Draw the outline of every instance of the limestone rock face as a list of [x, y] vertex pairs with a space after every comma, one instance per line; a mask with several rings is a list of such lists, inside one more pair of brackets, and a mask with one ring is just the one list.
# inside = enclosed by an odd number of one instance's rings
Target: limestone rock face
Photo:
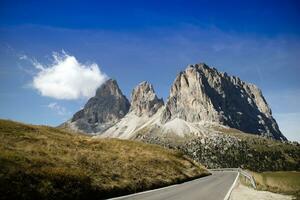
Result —
[[131, 97], [131, 105], [130, 110], [120, 121], [97, 137], [114, 137], [124, 139], [131, 139], [136, 135], [134, 134], [145, 127], [149, 128], [158, 121], [159, 122], [161, 113], [163, 109], [163, 100], [158, 98], [154, 91], [153, 86], [147, 82], [142, 82], [137, 86], [133, 89]]
[[122, 93], [116, 81], [111, 79], [109, 79], [101, 86], [96, 90], [96, 95], [88, 100], [83, 109], [74, 114], [73, 118], [69, 122], [74, 128], [86, 133], [93, 133], [102, 132], [112, 126], [116, 123], [123, 117], [127, 114], [128, 110], [129, 110], [130, 104], [126, 97]]
[[190, 65], [182, 72], [177, 76], [171, 88], [170, 95], [167, 101], [162, 115], [161, 122], [165, 123], [175, 118], [179, 118], [191, 122], [202, 122], [200, 121], [214, 122], [241, 130], [241, 131], [270, 137], [281, 140], [287, 140], [280, 131], [278, 126], [272, 115], [271, 110], [262, 94], [261, 90], [256, 86], [242, 81], [237, 77], [229, 76], [225, 73], [218, 72], [215, 68], [211, 68], [204, 64]]
[[144, 81], [134, 88], [131, 97], [131, 104], [130, 111], [135, 113], [138, 116], [146, 115], [149, 117], [156, 113], [159, 108], [163, 106], [163, 100], [158, 98], [154, 90], [152, 85], [145, 81]]

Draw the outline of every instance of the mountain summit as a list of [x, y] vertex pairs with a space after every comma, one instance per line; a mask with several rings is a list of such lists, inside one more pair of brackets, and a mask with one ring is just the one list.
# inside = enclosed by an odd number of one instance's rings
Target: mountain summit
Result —
[[74, 130], [92, 134], [105, 131], [107, 129], [112, 126], [127, 114], [130, 106], [129, 102], [125, 96], [122, 93], [116, 81], [112, 79], [109, 79], [101, 86], [96, 90], [96, 95], [88, 100], [83, 109], [74, 114], [74, 116], [67, 122], [64, 125]]
[[141, 116], [145, 114], [149, 116], [150, 117], [157, 112], [158, 109], [164, 105], [163, 100], [158, 98], [154, 91], [152, 84], [149, 83], [145, 81], [141, 83], [136, 87], [134, 89], [131, 96], [131, 104], [130, 111], [134, 111], [137, 116]]
[[211, 68], [203, 63], [201, 64], [189, 65], [185, 71], [179, 73], [174, 82], [171, 88], [170, 95], [167, 101], [162, 117], [162, 122], [165, 123], [173, 119], [178, 118], [192, 123], [203, 122], [213, 122], [231, 127], [249, 133], [257, 134], [281, 140], [287, 140], [280, 131], [276, 122], [272, 116], [271, 110], [262, 94], [261, 90], [257, 86], [245, 82], [234, 76], [229, 76], [225, 73], [218, 72], [215, 68]]
[[163, 100], [157, 97], [154, 90], [153, 85], [145, 81], [136, 86], [132, 91], [131, 100], [131, 106], [129, 111], [120, 121], [100, 135], [102, 137], [114, 137], [126, 139], [133, 138], [138, 131], [144, 127], [152, 127], [153, 123], [153, 119], [157, 119], [159, 121], [161, 112], [163, 108]]

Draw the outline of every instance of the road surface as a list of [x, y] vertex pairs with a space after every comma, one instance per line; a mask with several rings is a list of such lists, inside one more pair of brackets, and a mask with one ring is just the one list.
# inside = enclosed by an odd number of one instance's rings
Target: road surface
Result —
[[148, 191], [131, 195], [114, 198], [114, 200], [174, 200], [223, 200], [230, 189], [238, 174], [238, 172], [222, 171], [224, 172], [215, 172], [210, 176], [205, 177], [201, 178], [191, 181], [155, 190]]

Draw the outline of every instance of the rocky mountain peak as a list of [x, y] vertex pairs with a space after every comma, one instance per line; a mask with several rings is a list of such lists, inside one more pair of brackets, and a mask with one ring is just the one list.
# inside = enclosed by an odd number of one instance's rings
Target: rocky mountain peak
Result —
[[96, 95], [94, 96], [99, 97], [104, 97], [110, 95], [118, 96], [122, 96], [123, 95], [120, 89], [119, 88], [119, 87], [116, 80], [110, 79], [108, 80], [96, 90]]
[[132, 92], [131, 99], [131, 104], [130, 111], [132, 111], [138, 116], [146, 115], [150, 117], [151, 116], [156, 113], [156, 112], [159, 108], [163, 106], [163, 100], [158, 98], [153, 88], [152, 84], [148, 83], [149, 82], [144, 81], [134, 88]]
[[88, 133], [94, 133], [101, 132], [105, 130], [113, 125], [126, 115], [129, 109], [130, 105], [128, 100], [123, 94], [115, 80], [109, 79], [102, 85], [96, 90], [96, 95], [88, 100], [83, 109], [74, 114], [73, 118], [69, 122], [71, 126], [74, 129]]
[[258, 134], [277, 139], [286, 140], [280, 131], [276, 122], [272, 116], [271, 111], [260, 89], [256, 86], [242, 81], [237, 77], [227, 75], [227, 73], [222, 73], [215, 69], [210, 67], [203, 63], [199, 64], [189, 65], [186, 70], [179, 73], [174, 82], [171, 88], [170, 95], [166, 103], [165, 109], [163, 113], [161, 121], [164, 123], [175, 118], [183, 119], [189, 122], [198, 122], [203, 121], [214, 122], [244, 131], [249, 133]]

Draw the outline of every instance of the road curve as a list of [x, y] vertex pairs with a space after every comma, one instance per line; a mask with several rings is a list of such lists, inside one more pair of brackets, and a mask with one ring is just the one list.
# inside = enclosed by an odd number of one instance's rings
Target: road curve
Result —
[[117, 198], [113, 198], [113, 200], [128, 200], [126, 199], [135, 200], [223, 200], [231, 187], [237, 176], [239, 172], [222, 171], [224, 172], [215, 172], [210, 176], [205, 177], [201, 178], [191, 181], [159, 189], [134, 194], [120, 197]]

